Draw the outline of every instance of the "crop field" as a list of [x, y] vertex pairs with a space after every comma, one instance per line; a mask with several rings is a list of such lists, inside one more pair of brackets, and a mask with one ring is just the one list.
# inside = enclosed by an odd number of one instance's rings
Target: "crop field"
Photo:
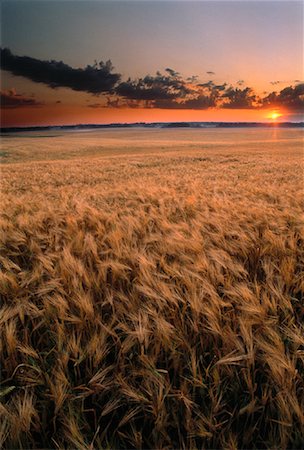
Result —
[[303, 140], [301, 130], [275, 129], [107, 130], [78, 133], [59, 132], [22, 134], [2, 137], [0, 288], [1, 293], [0, 338], [1, 378], [0, 447], [10, 449], [185, 449], [304, 448], [304, 324]]

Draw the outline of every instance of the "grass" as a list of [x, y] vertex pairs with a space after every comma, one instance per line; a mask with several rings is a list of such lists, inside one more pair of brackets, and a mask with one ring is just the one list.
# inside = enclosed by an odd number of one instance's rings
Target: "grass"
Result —
[[[214, 138], [188, 131], [152, 131], [151, 139], [140, 133], [120, 142], [113, 130], [106, 140], [88, 142], [88, 136], [36, 140], [6, 139], [4, 147], [7, 157], [1, 171], [2, 203], [1, 226], [1, 291], [0, 338], [1, 372], [0, 439], [4, 448], [77, 448], [81, 449], [170, 448], [193, 449], [210, 448], [303, 448], [304, 442], [304, 278], [302, 154], [300, 131], [288, 136], [283, 129], [277, 139], [264, 139], [262, 145], [250, 130], [234, 136], [229, 129], [226, 140], [212, 144]], [[77, 153], [67, 142], [78, 144]]]

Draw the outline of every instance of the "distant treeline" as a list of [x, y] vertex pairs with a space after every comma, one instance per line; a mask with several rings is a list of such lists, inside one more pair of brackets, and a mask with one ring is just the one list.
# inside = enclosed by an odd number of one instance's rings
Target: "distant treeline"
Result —
[[259, 127], [259, 128], [266, 127], [275, 127], [284, 128], [288, 127], [297, 128], [304, 128], [304, 122], [299, 122], [295, 123], [291, 122], [277, 122], [279, 123], [271, 122], [229, 122], [173, 122], [167, 123], [163, 122], [155, 123], [150, 123], [138, 122], [136, 123], [123, 123], [101, 124], [80, 124], [72, 125], [50, 126], [13, 127], [0, 127], [0, 134], [8, 133], [42, 131], [72, 130], [83, 130], [117, 128], [133, 128], [137, 127], [150, 128], [239, 128], [252, 127], [250, 128]]

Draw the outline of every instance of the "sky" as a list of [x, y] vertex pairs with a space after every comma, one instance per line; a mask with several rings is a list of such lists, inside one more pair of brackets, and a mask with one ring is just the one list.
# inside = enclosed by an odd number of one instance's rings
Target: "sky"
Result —
[[270, 120], [303, 121], [304, 90], [303, 71], [303, 2], [290, 0], [262, 1], [164, 1], [146, 0], [138, 1], [120, 0], [102, 1], [9, 0], [1, 2], [1, 126], [52, 125], [86, 123], [185, 121], [266, 121]]

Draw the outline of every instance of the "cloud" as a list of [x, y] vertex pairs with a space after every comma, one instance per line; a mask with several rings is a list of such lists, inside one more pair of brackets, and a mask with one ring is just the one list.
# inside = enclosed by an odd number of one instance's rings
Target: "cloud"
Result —
[[197, 77], [191, 77], [184, 80], [180, 74], [172, 69], [166, 68], [166, 76], [157, 71], [156, 76], [148, 75], [135, 81], [130, 79], [118, 85], [115, 91], [116, 95], [123, 101], [117, 104], [117, 98], [114, 103], [108, 101], [108, 105], [114, 107], [124, 107], [136, 108], [140, 107], [145, 108], [172, 109], [191, 109], [200, 110], [216, 107], [222, 91], [226, 89], [227, 84], [217, 85], [212, 81], [201, 84], [197, 84]]
[[224, 99], [222, 106], [223, 108], [232, 109], [253, 109], [257, 107], [259, 100], [251, 88], [247, 87], [243, 89], [229, 87], [222, 95], [222, 99]]
[[[260, 106], [260, 100], [251, 88], [247, 87], [241, 89], [236, 87], [228, 86], [227, 83], [215, 84], [213, 80], [203, 83], [197, 83], [197, 79], [189, 79], [183, 80], [179, 73], [171, 69], [166, 69], [169, 76], [157, 72], [155, 78], [149, 75], [136, 81], [130, 79], [117, 86], [115, 92], [118, 97], [113, 101], [108, 101], [108, 106], [117, 107], [171, 109], [180, 109], [203, 110], [211, 108], [250, 109], [254, 109]], [[241, 79], [237, 84], [244, 83]]]
[[163, 75], [158, 71], [155, 76], [148, 75], [143, 78], [140, 78], [134, 81], [129, 78], [126, 82], [122, 82], [116, 87], [115, 92], [117, 95], [125, 99], [141, 101], [164, 100], [182, 98], [191, 93], [191, 90], [186, 81], [183, 80], [177, 72], [167, 68], [166, 71], [169, 75]]
[[101, 108], [105, 105], [103, 105], [100, 103], [91, 103], [93, 104], [89, 104], [86, 106], [94, 109]]
[[169, 100], [159, 100], [153, 103], [153, 108], [168, 109], [181, 109], [198, 110], [202, 110], [214, 107], [216, 106], [216, 99], [211, 96], [200, 95], [195, 98], [191, 98], [183, 101]]
[[197, 82], [198, 78], [198, 77], [197, 75], [193, 75], [193, 76], [187, 78], [186, 81], [190, 83], [194, 83]]
[[[99, 103], [88, 100], [88, 107], [93, 108], [140, 108], [186, 109], [201, 110], [211, 108], [244, 109], [276, 108], [283, 107], [293, 112], [302, 111], [304, 107], [304, 83], [299, 80], [295, 80], [296, 85], [286, 87], [279, 92], [263, 93], [260, 98], [250, 87], [244, 85], [244, 80], [237, 80], [234, 87], [225, 83], [217, 84], [212, 80], [203, 83], [199, 82], [197, 76], [183, 78], [180, 73], [171, 68], [167, 67], [164, 73], [158, 72], [153, 76], [149, 75], [134, 80], [130, 78], [122, 82], [120, 74], [114, 73], [111, 61], [95, 63], [91, 66], [75, 69], [62, 62], [50, 60], [45, 61], [25, 56], [16, 56], [8, 49], [1, 49], [1, 69], [6, 70], [17, 76], [22, 76], [38, 83], [43, 83], [52, 88], [66, 87], [76, 91], [82, 91], [93, 95], [105, 94]], [[18, 94], [13, 90], [1, 92], [2, 108], [12, 108], [42, 106], [34, 97], [28, 97]], [[277, 80], [269, 83], [276, 85], [283, 82]], [[214, 75], [214, 71], [206, 71], [210, 75]], [[56, 103], [60, 103], [59, 99]]]
[[248, 87], [241, 88], [230, 86], [228, 88], [226, 82], [218, 86], [211, 81], [196, 85], [199, 89], [196, 93], [193, 90], [190, 95], [182, 99], [178, 98], [162, 99], [156, 100], [150, 103], [149, 107], [164, 109], [183, 109], [202, 110], [212, 108], [239, 109], [248, 109], [281, 108], [285, 108], [291, 112], [297, 113], [304, 112], [304, 83], [294, 86], [290, 86], [283, 89], [278, 93], [274, 92], [261, 97], [256, 94], [252, 88]]
[[201, 87], [208, 88], [212, 88], [214, 86], [214, 82], [212, 80], [208, 80], [210, 81], [203, 83], [199, 83], [198, 86]]
[[165, 71], [172, 77], [179, 78], [180, 76], [179, 72], [177, 72], [174, 70], [170, 68], [166, 68]]
[[38, 83], [43, 83], [52, 88], [66, 87], [76, 91], [82, 91], [94, 94], [98, 94], [104, 92], [110, 92], [113, 88], [120, 80], [120, 74], [112, 73], [113, 69], [111, 61], [96, 63], [92, 66], [88, 66], [84, 69], [80, 68], [76, 69], [71, 67], [65, 63], [52, 60], [48, 61], [44, 61], [26, 56], [15, 56], [9, 49], [5, 48], [1, 50], [1, 69], [8, 71], [15, 75], [24, 77]]
[[270, 81], [270, 84], [275, 85], [282, 83], [282, 81], [277, 80], [275, 81]]
[[43, 105], [43, 103], [39, 102], [32, 97], [27, 97], [23, 95], [19, 94], [16, 93], [15, 89], [11, 89], [9, 90], [0, 92], [0, 99], [1, 109], [14, 109], [28, 107], [38, 107]]
[[224, 84], [217, 85], [211, 80], [207, 81], [209, 82], [201, 83], [197, 84], [198, 87], [207, 88], [210, 92], [221, 91], [225, 90], [227, 83], [222, 83]]
[[220, 91], [224, 91], [226, 89], [227, 83], [224, 83], [220, 85], [215, 85], [214, 83], [213, 87], [213, 91], [215, 90]]
[[300, 112], [304, 112], [304, 82], [293, 87], [289, 86], [283, 89], [278, 93], [274, 91], [261, 100], [264, 107], [286, 107], [289, 111]]

